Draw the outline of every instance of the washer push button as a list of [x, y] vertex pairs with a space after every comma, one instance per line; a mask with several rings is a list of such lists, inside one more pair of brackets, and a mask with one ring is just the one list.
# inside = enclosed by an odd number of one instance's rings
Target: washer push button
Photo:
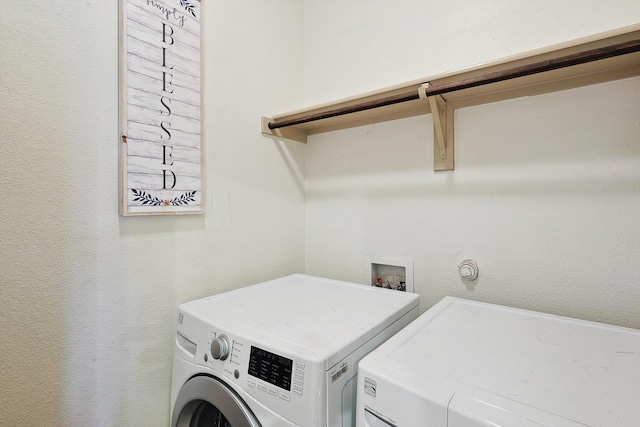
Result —
[[280, 399], [282, 399], [288, 402], [292, 401], [291, 400], [291, 396], [289, 393], [282, 391], [280, 391], [279, 395]]
[[300, 362], [295, 362], [294, 368], [293, 383], [292, 389], [293, 393], [301, 396], [303, 395], [304, 379], [305, 367], [304, 363]]

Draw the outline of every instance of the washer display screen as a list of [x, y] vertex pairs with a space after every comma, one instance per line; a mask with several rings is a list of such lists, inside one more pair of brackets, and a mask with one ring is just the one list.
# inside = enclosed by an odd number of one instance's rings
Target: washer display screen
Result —
[[249, 362], [248, 374], [257, 378], [288, 391], [291, 389], [291, 382], [293, 361], [289, 359], [251, 345], [250, 359]]

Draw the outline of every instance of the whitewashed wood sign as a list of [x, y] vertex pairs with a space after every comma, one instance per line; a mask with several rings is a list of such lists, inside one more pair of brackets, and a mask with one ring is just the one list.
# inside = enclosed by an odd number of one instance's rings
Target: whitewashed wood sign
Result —
[[201, 123], [201, 9], [199, 0], [120, 0], [120, 189], [119, 206], [121, 215], [147, 215], [203, 212], [203, 170], [204, 148]]

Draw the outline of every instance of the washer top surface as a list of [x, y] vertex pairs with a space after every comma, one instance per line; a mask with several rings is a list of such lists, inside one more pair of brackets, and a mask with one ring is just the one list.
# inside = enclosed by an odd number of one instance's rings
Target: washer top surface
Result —
[[631, 425], [640, 418], [640, 330], [631, 329], [454, 298], [448, 296], [364, 359], [376, 372], [392, 381], [401, 381], [416, 392], [426, 391], [430, 383], [449, 393], [462, 393], [471, 396], [498, 396], [499, 401], [516, 403], [519, 407], [535, 408], [589, 426]]
[[272, 343], [281, 347], [285, 346], [311, 359], [326, 360], [343, 357], [359, 347], [397, 320], [419, 305], [419, 295], [299, 274], [289, 276], [223, 293], [183, 304], [179, 308], [213, 327], [231, 330], [247, 338]]

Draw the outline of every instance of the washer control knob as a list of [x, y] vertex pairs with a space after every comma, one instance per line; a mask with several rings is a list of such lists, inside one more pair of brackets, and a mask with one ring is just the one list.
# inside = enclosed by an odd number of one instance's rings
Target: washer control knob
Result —
[[229, 357], [229, 338], [225, 335], [221, 335], [211, 343], [211, 354], [214, 359], [225, 360]]

